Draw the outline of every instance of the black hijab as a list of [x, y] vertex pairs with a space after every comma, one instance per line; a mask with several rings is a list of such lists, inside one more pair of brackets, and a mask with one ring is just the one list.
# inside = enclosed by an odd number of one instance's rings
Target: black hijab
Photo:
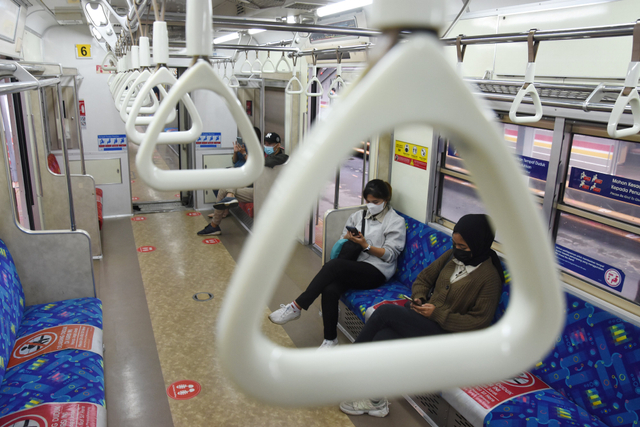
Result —
[[459, 233], [465, 241], [470, 249], [473, 257], [464, 263], [465, 265], [476, 266], [490, 258], [492, 263], [498, 272], [502, 282], [504, 283], [504, 274], [500, 260], [496, 252], [490, 249], [496, 235], [491, 228], [487, 216], [483, 214], [469, 214], [464, 216], [458, 221], [453, 230], [454, 233]]

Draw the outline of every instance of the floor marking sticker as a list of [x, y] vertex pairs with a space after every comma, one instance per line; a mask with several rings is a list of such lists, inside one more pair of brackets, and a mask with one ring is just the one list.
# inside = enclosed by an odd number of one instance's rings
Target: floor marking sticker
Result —
[[211, 245], [213, 244], [217, 244], [221, 242], [219, 239], [215, 238], [209, 238], [211, 239], [206, 239], [202, 241], [203, 243]]
[[167, 389], [167, 395], [171, 398], [175, 400], [187, 400], [192, 398], [198, 395], [201, 391], [201, 387], [199, 383], [195, 381], [189, 380], [182, 380], [174, 383], [170, 385]]
[[137, 249], [137, 251], [143, 253], [152, 252], [156, 250], [157, 249], [153, 246], [142, 246]]
[[136, 217], [132, 217], [131, 220], [134, 221], [145, 221], [147, 218], [143, 216], [138, 216]]
[[199, 212], [190, 212], [185, 215], [192, 217], [201, 216], [201, 213]]

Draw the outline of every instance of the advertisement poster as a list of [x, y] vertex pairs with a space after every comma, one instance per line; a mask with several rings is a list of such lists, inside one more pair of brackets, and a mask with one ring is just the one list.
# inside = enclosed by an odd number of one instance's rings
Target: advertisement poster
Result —
[[401, 163], [421, 169], [426, 171], [428, 162], [428, 148], [423, 146], [407, 143], [402, 141], [396, 140], [394, 158], [395, 161]]
[[68, 349], [87, 350], [102, 355], [102, 331], [93, 326], [83, 325], [65, 325], [45, 329], [28, 335], [17, 340], [7, 367], [9, 368], [47, 353]]
[[221, 132], [203, 132], [200, 136], [196, 141], [197, 148], [221, 148]]
[[98, 135], [98, 141], [99, 151], [127, 151], [127, 138], [125, 134], [120, 134], [118, 135]]
[[622, 292], [625, 279], [625, 275], [623, 271], [592, 258], [571, 250], [560, 245], [556, 245], [556, 255], [558, 263], [560, 266], [577, 273], [618, 292]]
[[620, 201], [634, 204], [640, 206], [640, 181], [624, 178], [617, 176], [604, 174], [578, 168], [572, 167], [569, 178], [569, 187], [586, 192]]

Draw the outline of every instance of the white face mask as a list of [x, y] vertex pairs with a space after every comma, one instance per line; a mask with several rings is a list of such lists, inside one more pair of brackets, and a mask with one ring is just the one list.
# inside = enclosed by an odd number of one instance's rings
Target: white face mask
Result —
[[385, 205], [385, 203], [384, 202], [377, 205], [372, 203], [367, 203], [367, 207], [371, 215], [376, 215], [380, 213], [384, 209]]

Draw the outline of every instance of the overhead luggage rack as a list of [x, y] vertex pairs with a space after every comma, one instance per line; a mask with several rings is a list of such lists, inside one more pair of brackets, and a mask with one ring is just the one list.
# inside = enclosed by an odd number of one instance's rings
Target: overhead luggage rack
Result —
[[[552, 83], [536, 83], [542, 104], [546, 106], [581, 109], [585, 111], [594, 111], [611, 112], [623, 86], [591, 85], [560, 84]], [[465, 79], [472, 87], [472, 91], [486, 99], [500, 101], [513, 101], [522, 85], [520, 81], [487, 80], [479, 79]], [[532, 103], [531, 99], [523, 99], [524, 103]]]

